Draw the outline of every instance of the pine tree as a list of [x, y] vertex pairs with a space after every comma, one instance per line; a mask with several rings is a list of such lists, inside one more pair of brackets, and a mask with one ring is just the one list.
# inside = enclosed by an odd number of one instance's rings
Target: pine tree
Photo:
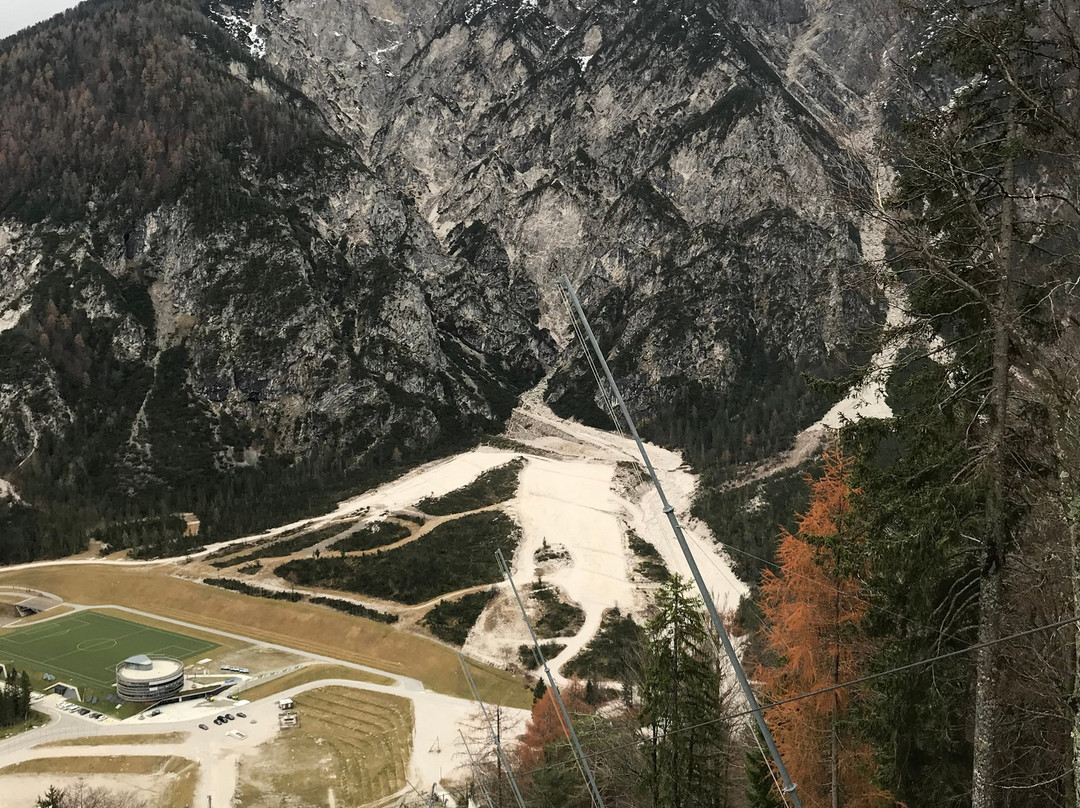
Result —
[[[812, 492], [809, 510], [799, 518], [796, 535], [783, 530], [778, 551], [779, 572], [765, 571], [761, 587], [763, 613], [770, 630], [766, 644], [767, 657], [757, 674], [772, 701], [836, 685], [858, 675], [866, 646], [858, 630], [866, 608], [856, 579], [837, 568], [838, 557], [851, 566], [859, 556], [858, 543], [848, 524], [853, 493], [848, 483], [850, 460], [835, 446], [824, 453], [822, 478], [810, 481]], [[871, 749], [844, 723], [852, 700], [850, 689], [839, 689], [827, 694], [778, 706], [768, 712], [775, 739], [806, 808], [872, 805], [885, 802], [886, 795], [872, 783]]]
[[944, 338], [949, 349], [934, 358], [949, 367], [949, 383], [938, 392], [938, 406], [957, 412], [968, 427], [963, 439], [969, 457], [955, 470], [956, 479], [977, 479], [984, 490], [984, 520], [976, 535], [979, 544], [977, 634], [980, 647], [975, 656], [971, 798], [972, 808], [993, 808], [998, 798], [995, 781], [1002, 767], [1001, 648], [997, 646], [1007, 614], [1005, 580], [1012, 559], [1021, 552], [1020, 535], [1033, 498], [1023, 495], [1043, 460], [1037, 453], [1048, 436], [1032, 434], [1046, 415], [1033, 408], [1022, 383], [1061, 314], [1048, 304], [1061, 280], [1061, 256], [1075, 256], [1077, 207], [1074, 179], [1078, 161], [1075, 78], [1062, 56], [1062, 44], [1075, 43], [1075, 8], [1036, 0], [990, 0], [978, 3], [932, 0], [922, 4], [925, 35], [917, 50], [933, 68], [933, 87], [950, 87], [949, 97], [935, 97], [935, 91], [912, 93], [912, 102], [932, 101], [909, 111], [907, 126], [892, 161], [900, 168], [892, 202], [895, 248], [892, 264], [909, 283], [911, 310], [919, 327]]
[[[964, 438], [968, 423], [958, 411], [937, 407], [936, 394], [947, 382], [947, 371], [935, 363], [912, 360], [890, 385], [889, 398], [895, 416], [892, 422], [864, 422], [845, 433], [845, 445], [860, 452], [856, 478], [861, 494], [852, 501], [852, 517], [866, 544], [865, 590], [872, 602], [860, 625], [874, 646], [867, 666], [874, 670], [895, 668], [936, 653], [964, 650], [974, 641], [977, 620], [978, 548], [970, 539], [982, 526], [985, 490], [979, 480], [956, 476], [967, 460]], [[865, 685], [869, 707], [860, 714], [865, 735], [871, 739], [881, 766], [881, 781], [910, 808], [962, 808], [969, 800], [971, 764], [970, 725], [974, 661], [971, 655], [960, 655], [928, 667], [916, 667]]]
[[65, 808], [64, 791], [53, 785], [48, 788], [45, 794], [38, 798], [35, 804], [35, 808]]
[[18, 714], [18, 721], [26, 721], [30, 716], [31, 692], [31, 686], [29, 676], [25, 670], [19, 675], [19, 691]]
[[646, 753], [648, 764], [644, 779], [653, 806], [668, 808], [687, 808], [697, 806], [717, 807], [729, 805], [730, 777], [727, 764], [732, 752], [730, 727], [723, 720], [723, 684], [716, 650], [709, 637], [704, 615], [697, 601], [692, 599], [686, 582], [678, 576], [671, 576], [656, 592], [657, 613], [646, 626], [646, 658], [642, 689], [640, 721], [648, 736]]

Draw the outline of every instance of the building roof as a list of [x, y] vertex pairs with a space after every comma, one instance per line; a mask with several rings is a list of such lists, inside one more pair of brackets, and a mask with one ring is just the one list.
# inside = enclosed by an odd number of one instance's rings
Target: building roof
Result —
[[183, 663], [179, 660], [170, 657], [158, 656], [151, 657], [144, 654], [139, 654], [131, 657], [118, 665], [116, 671], [118, 679], [122, 678], [129, 682], [151, 682], [163, 678], [167, 679], [183, 675]]
[[21, 610], [31, 611], [36, 613], [48, 610], [58, 605], [60, 601], [55, 599], [43, 596], [35, 596], [19, 602], [16, 606]]

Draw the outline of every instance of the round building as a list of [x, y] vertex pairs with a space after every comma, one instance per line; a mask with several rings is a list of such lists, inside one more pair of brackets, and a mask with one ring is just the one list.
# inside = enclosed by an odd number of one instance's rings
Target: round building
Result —
[[135, 655], [116, 665], [116, 689], [119, 696], [125, 700], [139, 702], [151, 702], [174, 696], [180, 692], [184, 683], [184, 670], [182, 662], [176, 659], [162, 656]]

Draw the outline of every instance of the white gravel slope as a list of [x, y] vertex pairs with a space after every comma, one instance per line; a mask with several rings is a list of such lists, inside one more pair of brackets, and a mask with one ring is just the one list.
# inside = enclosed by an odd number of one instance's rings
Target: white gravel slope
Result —
[[[615, 606], [642, 618], [653, 584], [633, 581], [630, 572], [636, 562], [624, 540], [627, 526], [656, 547], [669, 568], [689, 579], [691, 574], [653, 487], [645, 484], [629, 490], [614, 481], [618, 461], [640, 461], [633, 439], [557, 418], [541, 400], [538, 389], [525, 396], [506, 432], [507, 437], [544, 454], [526, 455], [528, 462], [522, 472], [518, 492], [510, 507], [523, 529], [523, 539], [514, 558], [514, 575], [519, 587], [536, 579], [534, 555], [546, 539], [549, 545], [564, 545], [572, 563], [543, 576], [585, 611], [585, 623], [575, 636], [557, 640], [567, 646], [552, 663], [556, 673], [597, 634], [604, 610]], [[693, 550], [705, 582], [721, 610], [734, 609], [747, 587], [734, 576], [729, 562], [706, 526], [688, 516], [698, 482], [677, 453], [647, 444], [650, 458]], [[464, 649], [467, 654], [501, 665], [516, 659], [518, 646], [527, 641], [527, 632], [510, 594], [502, 589], [470, 634]]]

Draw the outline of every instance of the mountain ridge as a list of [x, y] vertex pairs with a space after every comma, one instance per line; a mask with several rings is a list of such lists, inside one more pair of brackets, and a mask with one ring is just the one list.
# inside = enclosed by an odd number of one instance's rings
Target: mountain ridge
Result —
[[[63, 502], [39, 541], [77, 548], [80, 538], [58, 540], [60, 521], [80, 535], [123, 514], [200, 508], [211, 538], [257, 528], [263, 519], [228, 516], [272, 484], [310, 493], [332, 479], [344, 482], [499, 427], [521, 392], [555, 369], [548, 395], [557, 411], [596, 421], [595, 389], [564, 338], [568, 322], [552, 281], [564, 271], [575, 281], [646, 433], [691, 449], [696, 463], [740, 461], [772, 452], [829, 404], [804, 386], [800, 373], [835, 374], [862, 355], [860, 341], [884, 311], [876, 289], [851, 284], [859, 258], [857, 214], [834, 186], [861, 170], [716, 3], [577, 8], [572, 3], [337, 3], [96, 0], [0, 49], [0, 72], [59, 59], [40, 96], [74, 139], [73, 157], [21, 138], [20, 149], [40, 149], [55, 170], [14, 183], [15, 193], [58, 195], [63, 205], [51, 211], [9, 202], [0, 247], [6, 353], [22, 359], [1, 365], [0, 470], [39, 512]], [[112, 115], [132, 132], [94, 149], [92, 137]], [[29, 83], [0, 96], [0, 105], [23, 111], [38, 90]], [[90, 114], [68, 119], [47, 100], [76, 93]], [[172, 70], [182, 89], [170, 101], [153, 95]], [[137, 89], [134, 106], [107, 92], [122, 83]], [[65, 53], [30, 45], [48, 37], [70, 43]], [[176, 65], [142, 85], [150, 62]], [[106, 59], [98, 46], [110, 31], [120, 47]]]

